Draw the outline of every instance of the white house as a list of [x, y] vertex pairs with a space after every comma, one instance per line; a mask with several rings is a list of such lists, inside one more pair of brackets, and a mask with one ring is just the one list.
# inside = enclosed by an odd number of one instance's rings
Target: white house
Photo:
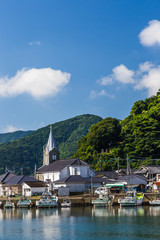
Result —
[[43, 192], [48, 191], [48, 186], [42, 182], [41, 181], [33, 182], [26, 182], [28, 181], [22, 183], [22, 195], [24, 196], [28, 196], [26, 197], [36, 195], [41, 195]]

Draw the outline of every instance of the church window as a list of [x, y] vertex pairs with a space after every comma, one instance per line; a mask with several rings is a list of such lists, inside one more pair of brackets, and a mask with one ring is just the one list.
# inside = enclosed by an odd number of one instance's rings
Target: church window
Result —
[[78, 175], [78, 172], [76, 167], [74, 170], [74, 175]]
[[52, 160], [56, 160], [57, 155], [56, 157], [56, 155], [52, 155]]

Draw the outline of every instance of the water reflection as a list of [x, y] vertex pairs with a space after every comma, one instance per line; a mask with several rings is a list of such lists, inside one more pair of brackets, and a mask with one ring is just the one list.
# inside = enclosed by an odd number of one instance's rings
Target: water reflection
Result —
[[[159, 226], [160, 207], [151, 207], [147, 206], [145, 207], [134, 207], [122, 208], [118, 207], [100, 208], [92, 208], [88, 207], [84, 208], [80, 207], [74, 208], [41, 209], [5, 209], [0, 209], [0, 235], [2, 240], [4, 239], [21, 240], [19, 239], [31, 240], [29, 239], [35, 240], [66, 239], [64, 240], [94, 239], [128, 239], [128, 235], [132, 239], [146, 239], [146, 233], [151, 235], [147, 235], [147, 239], [160, 239]], [[158, 215], [158, 218], [153, 217]]]
[[160, 216], [160, 206], [151, 206], [153, 207], [147, 206], [143, 207], [124, 207], [120, 208], [120, 207], [99, 208], [92, 208], [88, 207], [84, 208], [79, 207], [75, 208], [59, 208], [53, 209], [34, 209], [36, 208], [30, 209], [16, 209], [18, 208], [12, 209], [0, 209], [0, 221], [4, 219], [15, 219], [17, 218], [23, 220], [27, 219], [40, 218], [46, 219], [51, 218], [57, 219], [60, 218], [68, 218], [82, 216], [102, 217], [115, 216]]

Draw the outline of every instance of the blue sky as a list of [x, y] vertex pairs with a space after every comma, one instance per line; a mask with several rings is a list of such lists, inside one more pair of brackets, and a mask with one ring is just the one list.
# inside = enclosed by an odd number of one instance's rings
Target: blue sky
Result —
[[112, 117], [123, 119], [128, 116], [134, 102], [156, 94], [160, 86], [160, 14], [160, 0], [136, 0], [132, 1], [124, 0], [21, 0], [1, 0], [0, 5], [0, 107], [1, 111], [0, 126], [0, 132], [2, 133], [19, 129], [28, 130], [35, 129], [79, 115], [88, 113], [98, 115], [103, 118]]

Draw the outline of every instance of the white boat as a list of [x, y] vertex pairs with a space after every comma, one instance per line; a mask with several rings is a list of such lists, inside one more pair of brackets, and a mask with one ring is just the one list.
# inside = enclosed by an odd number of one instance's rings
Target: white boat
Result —
[[109, 196], [106, 194], [100, 194], [98, 198], [94, 200], [92, 200], [92, 205], [93, 203], [94, 207], [106, 207], [112, 205], [113, 199], [114, 197], [113, 196]]
[[71, 207], [71, 203], [70, 199], [63, 199], [63, 202], [61, 203], [61, 207]]
[[156, 200], [149, 201], [149, 204], [152, 206], [160, 206], [160, 199], [156, 199]]
[[137, 192], [133, 190], [130, 190], [126, 192], [126, 195], [124, 199], [118, 199], [118, 203], [119, 203], [121, 207], [128, 206], [135, 206], [142, 205], [143, 201], [144, 194], [142, 193], [137, 193]]
[[10, 199], [7, 199], [5, 205], [4, 203], [4, 208], [14, 208], [15, 206], [16, 205], [12, 202], [11, 201]]
[[30, 208], [32, 204], [31, 199], [30, 201], [27, 197], [23, 197], [18, 201], [17, 206], [17, 207], [22, 208]]
[[58, 206], [58, 197], [50, 195], [52, 194], [48, 192], [44, 192], [39, 201], [36, 201], [36, 207], [41, 208], [53, 208]]

